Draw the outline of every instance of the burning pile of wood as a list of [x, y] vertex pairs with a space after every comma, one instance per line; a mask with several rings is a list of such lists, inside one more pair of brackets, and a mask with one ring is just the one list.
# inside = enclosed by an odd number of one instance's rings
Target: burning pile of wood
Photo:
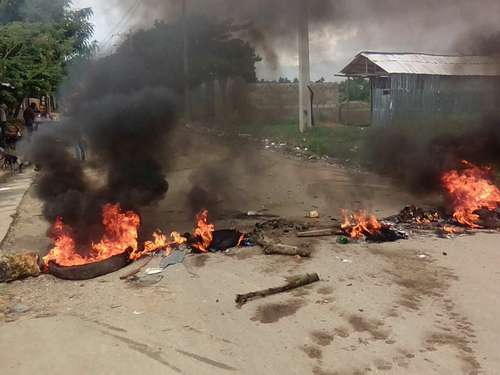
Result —
[[392, 242], [408, 238], [408, 235], [404, 232], [397, 229], [390, 223], [380, 221], [373, 215], [369, 215], [364, 211], [360, 211], [351, 213], [345, 210], [342, 212], [343, 216], [343, 221], [341, 228], [348, 237], [357, 240], [365, 240], [369, 242]]

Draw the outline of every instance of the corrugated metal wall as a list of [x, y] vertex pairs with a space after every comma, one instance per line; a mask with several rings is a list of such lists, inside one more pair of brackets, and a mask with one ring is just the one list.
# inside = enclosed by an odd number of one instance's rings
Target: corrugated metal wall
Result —
[[500, 110], [500, 78], [492, 77], [467, 77], [395, 74], [387, 78], [376, 78], [372, 80], [373, 106], [372, 124], [376, 126], [397, 125], [438, 125], [444, 123], [464, 123], [477, 122], [486, 114], [494, 112], [498, 114]]

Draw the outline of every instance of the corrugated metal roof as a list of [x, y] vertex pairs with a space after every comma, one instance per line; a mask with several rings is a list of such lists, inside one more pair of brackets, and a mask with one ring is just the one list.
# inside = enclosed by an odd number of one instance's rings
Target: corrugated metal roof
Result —
[[472, 76], [500, 76], [500, 56], [466, 56], [436, 55], [412, 53], [392, 53], [370, 52], [362, 52], [357, 56], [362, 56], [378, 66], [389, 74], [416, 74], [439, 75]]

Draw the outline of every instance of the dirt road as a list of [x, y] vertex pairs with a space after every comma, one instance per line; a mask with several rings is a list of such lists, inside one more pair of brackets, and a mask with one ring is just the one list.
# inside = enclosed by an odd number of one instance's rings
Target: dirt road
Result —
[[[410, 240], [384, 245], [339, 245], [331, 237], [317, 241], [311, 259], [263, 255], [255, 248], [238, 249], [232, 256], [221, 254], [190, 256], [186, 262], [145, 283], [125, 283], [118, 278], [129, 270], [87, 282], [65, 282], [46, 276], [0, 286], [0, 310], [8, 311], [0, 324], [0, 360], [3, 374], [189, 374], [316, 374], [496, 374], [500, 372], [500, 355], [497, 349], [500, 305], [496, 296], [500, 273], [497, 266], [500, 235], [479, 235], [450, 239], [413, 236]], [[158, 226], [166, 230], [190, 230], [192, 223], [191, 202], [185, 202], [193, 177], [209, 167], [233, 168], [231, 180], [217, 181], [224, 187], [211, 203], [217, 206], [213, 217], [218, 227], [236, 226], [248, 228], [254, 223], [235, 219], [233, 212], [262, 209], [289, 218], [301, 218], [307, 210], [318, 208], [326, 221], [338, 214], [338, 208], [366, 207], [381, 216], [394, 213], [416, 199], [394, 189], [383, 180], [366, 174], [352, 173], [338, 167], [295, 160], [271, 152], [258, 152], [251, 171], [237, 158], [229, 158], [221, 151], [215, 156], [208, 153], [196, 163], [190, 158], [181, 159], [170, 168], [169, 179], [171, 189], [166, 200], [144, 215], [148, 229]], [[48, 225], [41, 216], [41, 205], [31, 190], [21, 204], [16, 221], [1, 251], [41, 250], [49, 246], [44, 234]], [[252, 302], [239, 309], [234, 304], [235, 294], [282, 284], [285, 277], [305, 272], [319, 272], [322, 281], [310, 287]]]

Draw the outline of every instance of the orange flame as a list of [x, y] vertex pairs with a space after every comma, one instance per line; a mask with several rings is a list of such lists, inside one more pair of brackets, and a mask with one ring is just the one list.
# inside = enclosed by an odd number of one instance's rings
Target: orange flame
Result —
[[344, 221], [341, 226], [342, 230], [348, 234], [351, 238], [356, 239], [360, 239], [367, 235], [374, 235], [382, 229], [382, 224], [378, 221], [376, 217], [372, 215], [368, 215], [365, 211], [358, 211], [350, 214], [347, 210], [342, 210], [342, 213]]
[[146, 241], [144, 244], [144, 249], [140, 251], [133, 252], [130, 257], [131, 260], [138, 260], [146, 255], [153, 254], [161, 250], [165, 251], [165, 256], [169, 256], [172, 252], [174, 248], [187, 242], [187, 239], [176, 232], [170, 233], [171, 241], [167, 240], [166, 235], [162, 231], [158, 230], [153, 233], [153, 241]]
[[458, 223], [474, 228], [482, 228], [479, 224], [480, 217], [476, 212], [480, 209], [486, 209], [492, 211], [496, 210], [500, 202], [500, 191], [493, 183], [491, 177], [491, 169], [486, 167], [482, 168], [476, 166], [466, 161], [462, 161], [465, 170], [461, 171], [453, 170], [444, 174], [442, 178], [443, 185], [452, 201], [454, 212], [453, 216]]
[[[103, 219], [104, 233], [99, 243], [92, 244], [88, 255], [81, 255], [77, 250], [76, 242], [72, 234], [72, 229], [64, 223], [62, 218], [58, 218], [54, 224], [51, 233], [54, 240], [54, 246], [43, 260], [46, 266], [51, 262], [67, 267], [83, 265], [102, 261], [114, 256], [130, 251], [130, 259], [135, 261], [147, 255], [162, 251], [168, 256], [178, 246], [187, 243], [187, 239], [177, 232], [172, 232], [169, 239], [162, 231], [158, 230], [153, 233], [153, 240], [145, 242], [141, 249], [138, 245], [138, 233], [141, 222], [139, 216], [131, 211], [123, 212], [119, 204], [106, 204], [103, 208]], [[191, 246], [203, 252], [207, 252], [213, 239], [214, 225], [208, 222], [208, 211], [204, 210], [197, 215], [197, 226], [193, 234], [197, 242]]]
[[197, 215], [196, 219], [197, 223], [197, 227], [194, 231], [193, 236], [199, 241], [191, 246], [195, 248], [202, 252], [208, 252], [210, 246], [213, 240], [213, 234], [215, 230], [215, 226], [209, 223], [208, 218], [208, 210], [203, 210]]
[[64, 224], [62, 218], [57, 219], [52, 229], [52, 233], [54, 240], [54, 247], [47, 256], [43, 258], [45, 265], [52, 261], [61, 266], [75, 266], [98, 262], [123, 253], [129, 250], [133, 252], [137, 251], [138, 244], [137, 240], [140, 223], [139, 215], [131, 211], [123, 212], [119, 204], [106, 204], [103, 208], [103, 223], [105, 230], [102, 238], [100, 242], [96, 244], [92, 244], [89, 254], [85, 256], [80, 255], [76, 249], [76, 244], [71, 232], [71, 228]]

